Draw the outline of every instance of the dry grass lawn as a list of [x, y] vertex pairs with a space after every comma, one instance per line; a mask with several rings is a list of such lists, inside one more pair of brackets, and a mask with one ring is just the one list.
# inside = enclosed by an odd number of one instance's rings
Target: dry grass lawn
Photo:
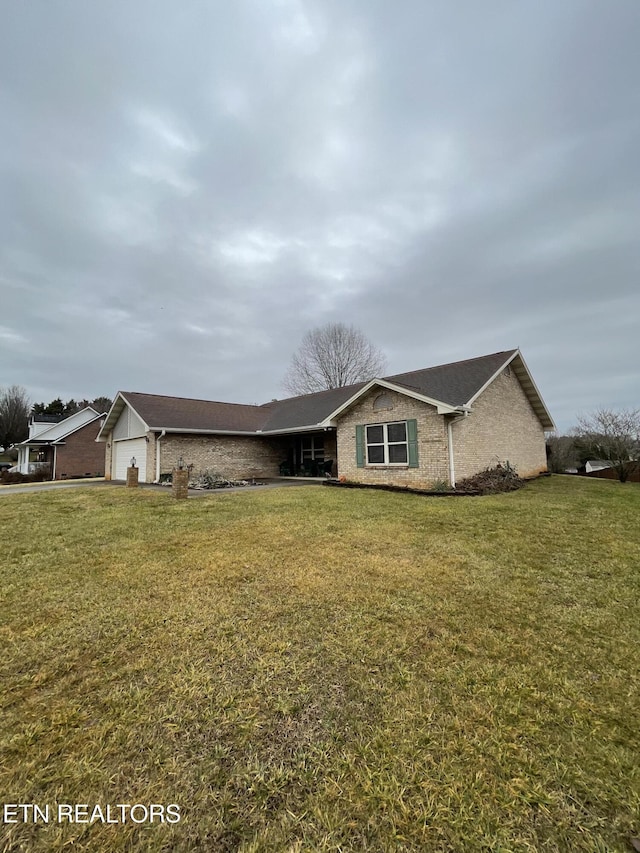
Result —
[[163, 493], [109, 486], [0, 497], [2, 528], [0, 647], [0, 800], [4, 803], [179, 804], [179, 824], [0, 823], [0, 851], [244, 851], [628, 851], [630, 837], [640, 835], [640, 486], [554, 476], [506, 496], [457, 499], [308, 487], [211, 496], [179, 503]]

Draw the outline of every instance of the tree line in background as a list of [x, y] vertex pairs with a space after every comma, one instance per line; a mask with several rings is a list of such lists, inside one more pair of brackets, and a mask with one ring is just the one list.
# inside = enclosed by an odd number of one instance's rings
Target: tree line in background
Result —
[[580, 469], [590, 460], [600, 460], [608, 463], [614, 470], [620, 482], [626, 482], [629, 478], [640, 466], [640, 410], [629, 410], [615, 411], [607, 409], [600, 409], [591, 415], [578, 419], [578, 424], [569, 435], [551, 435], [547, 440], [549, 470], [555, 473], [561, 473], [569, 469]]
[[49, 403], [37, 403], [32, 406], [26, 391], [22, 386], [15, 385], [5, 388], [0, 388], [0, 448], [6, 450], [12, 445], [25, 440], [28, 436], [28, 422], [31, 414], [36, 415], [56, 417], [62, 419], [90, 406], [100, 413], [107, 412], [111, 406], [112, 402], [110, 398], [102, 396], [97, 397], [90, 401], [86, 399], [78, 401], [72, 399], [64, 403], [61, 398], [57, 398]]
[[31, 414], [35, 415], [54, 416], [64, 418], [68, 417], [85, 408], [90, 406], [99, 413], [107, 412], [110, 408], [112, 404], [112, 399], [103, 396], [90, 400], [85, 399], [78, 401], [71, 399], [64, 403], [61, 398], [57, 398], [49, 403], [37, 403], [32, 406], [31, 410]]

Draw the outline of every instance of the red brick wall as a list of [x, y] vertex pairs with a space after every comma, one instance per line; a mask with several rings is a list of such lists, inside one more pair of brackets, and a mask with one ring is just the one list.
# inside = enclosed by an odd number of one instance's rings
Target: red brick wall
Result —
[[78, 430], [64, 440], [64, 444], [57, 447], [57, 457], [55, 479], [70, 479], [76, 477], [82, 477], [88, 474], [92, 476], [103, 476], [105, 471], [105, 445], [95, 441], [100, 428], [100, 420], [96, 420]]

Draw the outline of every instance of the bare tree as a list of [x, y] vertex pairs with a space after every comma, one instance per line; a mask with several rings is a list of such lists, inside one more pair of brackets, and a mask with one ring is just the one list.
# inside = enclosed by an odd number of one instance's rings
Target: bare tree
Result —
[[576, 433], [576, 446], [583, 460], [587, 458], [599, 459], [610, 462], [617, 474], [620, 482], [625, 482], [639, 464], [640, 454], [640, 410], [625, 410], [618, 412], [606, 409], [600, 409], [591, 415], [579, 418]]
[[547, 448], [548, 466], [549, 470], [554, 473], [562, 473], [571, 468], [577, 468], [579, 463], [578, 454], [575, 445], [575, 440], [574, 436], [559, 435], [552, 433], [547, 438], [546, 444]]
[[340, 323], [332, 323], [312, 330], [306, 333], [298, 350], [294, 355], [290, 366], [283, 382], [283, 386], [290, 394], [299, 395], [333, 388], [342, 387], [382, 375], [386, 369], [386, 358], [365, 336], [362, 332], [353, 327]]
[[20, 386], [14, 385], [4, 389], [0, 389], [0, 446], [6, 450], [9, 446], [27, 438], [28, 434], [28, 421], [30, 409], [30, 403], [25, 389]]

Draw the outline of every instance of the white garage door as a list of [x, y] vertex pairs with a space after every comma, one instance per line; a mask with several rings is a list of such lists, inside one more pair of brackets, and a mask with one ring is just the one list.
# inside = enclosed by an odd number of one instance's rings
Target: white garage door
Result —
[[113, 441], [112, 479], [119, 480], [126, 480], [126, 472], [132, 458], [135, 457], [136, 461], [136, 465], [139, 469], [139, 482], [146, 482], [146, 465], [147, 443], [145, 437], [133, 439], [117, 441]]

